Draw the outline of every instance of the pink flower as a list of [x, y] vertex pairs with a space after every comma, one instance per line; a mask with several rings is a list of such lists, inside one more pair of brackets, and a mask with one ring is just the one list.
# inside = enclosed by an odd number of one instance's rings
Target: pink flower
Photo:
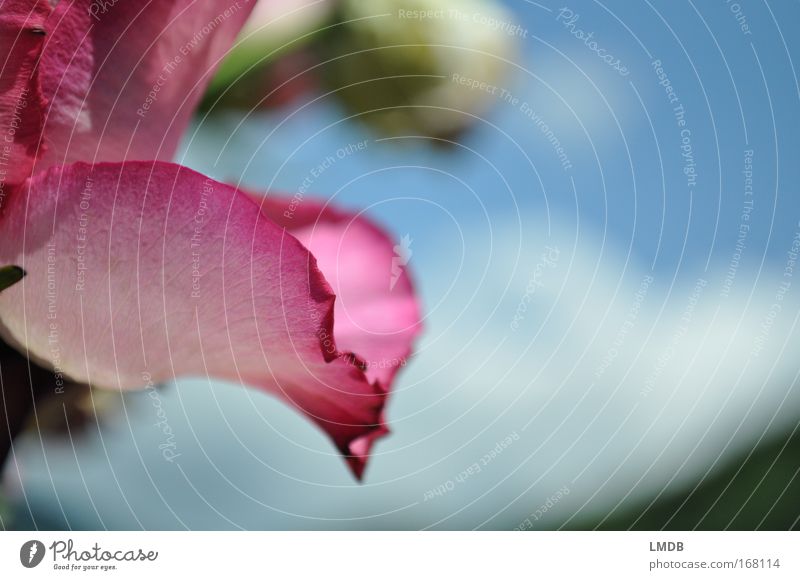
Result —
[[370, 220], [305, 200], [268, 195], [263, 200], [169, 162], [203, 90], [252, 7], [247, 0], [203, 1], [60, 0], [53, 8], [49, 0], [3, 0], [0, 18], [0, 133], [0, 265], [18, 264], [28, 277], [0, 294], [0, 337], [16, 349], [68, 379], [107, 388], [133, 389], [187, 375], [211, 376], [252, 386], [280, 397], [318, 424], [330, 437], [360, 479], [374, 440], [387, 432], [382, 414], [396, 371], [404, 365], [420, 325], [420, 310], [407, 272], [393, 273], [394, 243]]

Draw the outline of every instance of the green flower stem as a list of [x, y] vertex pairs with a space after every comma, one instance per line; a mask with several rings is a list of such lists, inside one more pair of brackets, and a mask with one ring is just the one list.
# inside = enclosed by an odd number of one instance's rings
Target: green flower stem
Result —
[[2, 467], [11, 449], [13, 440], [24, 427], [32, 413], [35, 419], [36, 404], [42, 397], [56, 392], [56, 378], [54, 374], [36, 365], [0, 340], [0, 468]]
[[0, 267], [0, 292], [1, 292], [24, 278], [26, 272], [18, 266], [11, 265], [11, 266]]

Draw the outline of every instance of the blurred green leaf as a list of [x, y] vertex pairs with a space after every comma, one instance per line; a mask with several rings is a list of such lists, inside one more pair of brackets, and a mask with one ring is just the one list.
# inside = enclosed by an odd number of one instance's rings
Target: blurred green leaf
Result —
[[784, 530], [797, 529], [800, 522], [800, 430], [796, 430], [784, 437], [761, 445], [750, 452], [745, 453], [711, 473], [702, 483], [666, 494], [653, 504], [646, 503], [632, 507], [599, 523], [590, 521], [577, 522], [569, 529], [636, 530], [757, 530]]
[[[258, 83], [252, 83], [248, 77], [257, 77], [264, 74], [265, 69], [283, 57], [299, 50], [313, 42], [316, 36], [328, 25], [334, 2], [330, 1], [311, 4], [303, 4], [296, 2], [285, 2], [281, 4], [270, 2], [259, 3], [254, 10], [241, 32], [239, 37], [219, 67], [206, 92], [201, 108], [207, 110], [232, 87], [238, 84], [251, 85], [258, 87]], [[254, 95], [256, 101], [266, 95]]]

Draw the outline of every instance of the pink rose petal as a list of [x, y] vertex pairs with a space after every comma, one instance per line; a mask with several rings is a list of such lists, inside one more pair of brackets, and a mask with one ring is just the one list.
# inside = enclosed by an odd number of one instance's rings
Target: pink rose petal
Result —
[[230, 47], [255, 2], [246, 0], [150, 0], [144, 3], [127, 0], [62, 0], [56, 5], [46, 24], [48, 38], [42, 53], [39, 72], [44, 96], [49, 103], [45, 133], [48, 150], [36, 169], [77, 161], [170, 160], [203, 92], [221, 59]]
[[35, 2], [28, 0], [6, 0], [0, 7], [0, 208], [9, 188], [25, 179], [29, 176], [38, 151], [44, 119], [44, 105], [39, 88], [36, 64], [46, 37], [44, 30], [45, 20], [51, 9], [46, 0]]
[[[357, 357], [338, 350], [334, 335], [366, 361], [386, 356], [405, 357], [419, 322], [407, 277], [388, 291], [389, 253], [389, 240], [363, 218], [352, 221], [342, 213], [326, 212], [317, 228], [307, 222], [299, 231], [309, 245], [322, 251], [322, 261], [345, 298], [344, 314], [334, 333], [334, 294], [307, 249], [282, 227], [266, 217], [249, 196], [185, 168], [162, 162], [132, 162], [123, 164], [76, 164], [37, 174], [11, 195], [0, 219], [0, 263], [17, 263], [29, 273], [25, 280], [0, 294], [0, 336], [37, 360], [78, 381], [111, 388], [135, 388], [185, 375], [210, 376], [251, 385], [279, 396], [302, 411], [328, 433], [358, 478], [362, 475], [373, 440], [384, 434], [383, 409], [394, 370], [365, 371]], [[362, 324], [369, 333], [390, 331], [373, 346], [356, 336]], [[327, 247], [338, 237], [343, 253]], [[361, 266], [356, 267], [358, 251], [364, 250]], [[390, 299], [390, 292], [399, 292], [397, 305]], [[352, 237], [341, 229], [351, 222]]]
[[421, 329], [421, 312], [407, 268], [411, 250], [393, 242], [389, 236], [363, 214], [348, 213], [313, 199], [291, 199], [270, 194], [265, 199], [256, 198], [265, 214], [277, 223], [285, 227], [310, 250], [336, 295], [334, 335], [340, 349], [358, 354], [366, 368], [367, 377], [388, 388], [399, 368], [406, 365], [413, 340]]

